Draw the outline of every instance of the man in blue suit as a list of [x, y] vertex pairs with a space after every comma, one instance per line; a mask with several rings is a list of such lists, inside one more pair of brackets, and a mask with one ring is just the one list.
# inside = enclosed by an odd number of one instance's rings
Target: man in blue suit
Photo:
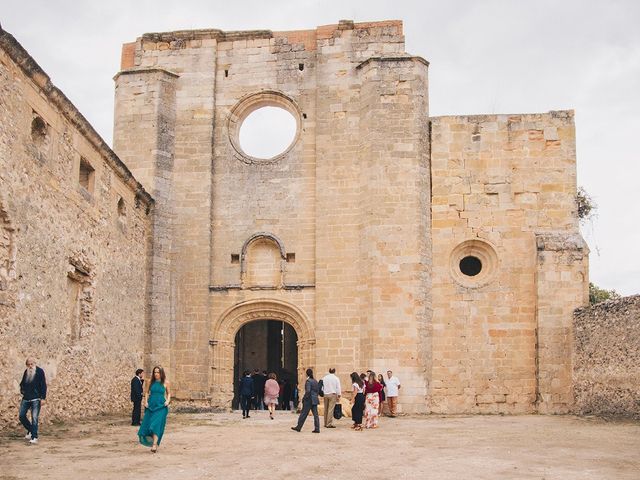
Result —
[[239, 388], [240, 401], [243, 415], [243, 419], [250, 418], [249, 414], [251, 407], [252, 403], [252, 399], [255, 395], [255, 386], [254, 381], [250, 374], [250, 373], [247, 369], [243, 374], [243, 376], [240, 381]]
[[290, 428], [293, 430], [300, 432], [310, 411], [313, 411], [314, 421], [314, 428], [313, 433], [320, 433], [320, 424], [318, 412], [319, 396], [319, 384], [313, 377], [313, 372], [311, 368], [306, 370], [307, 379], [305, 383], [305, 393], [302, 400], [302, 410], [298, 420], [297, 426]]

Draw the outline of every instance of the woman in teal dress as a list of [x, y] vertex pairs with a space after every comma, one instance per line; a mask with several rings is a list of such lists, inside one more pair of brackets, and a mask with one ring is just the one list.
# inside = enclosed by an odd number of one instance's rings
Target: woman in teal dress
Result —
[[169, 384], [166, 380], [164, 369], [157, 365], [153, 370], [151, 381], [145, 396], [145, 407], [143, 420], [138, 433], [139, 440], [141, 444], [151, 447], [151, 452], [155, 453], [162, 439], [166, 423], [166, 419], [169, 411], [168, 406], [171, 398], [170, 393]]

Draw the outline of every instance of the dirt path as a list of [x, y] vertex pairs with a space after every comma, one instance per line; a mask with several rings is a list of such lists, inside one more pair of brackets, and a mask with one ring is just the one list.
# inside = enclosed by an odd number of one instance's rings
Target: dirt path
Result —
[[338, 428], [312, 435], [312, 418], [308, 420], [301, 434], [291, 431], [296, 418], [292, 413], [280, 412], [272, 422], [262, 411], [244, 421], [239, 414], [172, 414], [169, 418], [164, 440], [157, 454], [153, 455], [136, 441], [136, 429], [122, 419], [107, 418], [89, 421], [79, 425], [46, 425], [42, 428], [40, 443], [34, 447], [23, 440], [21, 431], [0, 437], [0, 480], [31, 479], [154, 479], [313, 479], [360, 478], [369, 480], [384, 479], [581, 479], [640, 479], [640, 423], [610, 423], [599, 419], [549, 416], [498, 416], [383, 418], [379, 430], [352, 432], [347, 418], [337, 421]]

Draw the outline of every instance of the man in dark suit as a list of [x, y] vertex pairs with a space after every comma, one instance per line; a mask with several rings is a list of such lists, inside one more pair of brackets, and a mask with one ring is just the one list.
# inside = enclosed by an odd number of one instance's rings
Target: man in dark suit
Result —
[[319, 384], [313, 377], [313, 372], [311, 368], [306, 370], [307, 379], [305, 383], [305, 393], [302, 400], [302, 410], [298, 420], [297, 426], [290, 428], [293, 430], [300, 432], [310, 411], [313, 411], [314, 421], [314, 428], [313, 433], [320, 433], [320, 424], [318, 412], [319, 396]]
[[249, 414], [252, 400], [255, 395], [255, 387], [253, 379], [251, 376], [250, 371], [245, 370], [239, 384], [239, 389], [240, 401], [243, 415], [243, 419], [250, 418]]
[[266, 376], [263, 376], [258, 369], [255, 369], [253, 375], [252, 373], [252, 378], [254, 381], [255, 398], [254, 405], [254, 410], [263, 410], [264, 408], [263, 400], [264, 394], [264, 388], [266, 380]]
[[144, 369], [137, 369], [135, 375], [131, 381], [131, 401], [133, 402], [132, 421], [131, 425], [139, 426], [141, 417], [141, 406], [143, 395], [143, 385], [144, 381], [142, 376], [143, 376]]
[[[21, 403], [19, 413], [19, 419], [21, 423], [27, 431], [25, 438], [32, 444], [38, 444], [38, 423], [41, 406], [46, 401], [47, 385], [44, 370], [36, 366], [36, 361], [32, 358], [28, 358], [25, 363], [27, 367], [24, 372], [20, 384], [20, 391], [23, 397]], [[31, 409], [31, 422], [27, 417], [27, 412]]]

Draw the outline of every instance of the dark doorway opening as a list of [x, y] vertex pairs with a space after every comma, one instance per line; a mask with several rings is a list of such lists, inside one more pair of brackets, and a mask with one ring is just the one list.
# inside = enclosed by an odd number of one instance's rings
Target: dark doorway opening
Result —
[[[234, 368], [234, 396], [232, 404], [233, 409], [239, 409], [239, 400], [238, 389], [239, 381], [244, 371], [249, 371], [253, 374], [256, 368], [262, 373], [265, 369], [268, 373], [275, 373], [279, 384], [281, 381], [284, 388], [280, 389], [288, 394], [293, 391], [297, 383], [298, 353], [297, 343], [298, 339], [294, 328], [286, 322], [271, 320], [261, 320], [245, 324], [237, 333], [235, 337]], [[288, 398], [282, 399], [288, 402]]]

